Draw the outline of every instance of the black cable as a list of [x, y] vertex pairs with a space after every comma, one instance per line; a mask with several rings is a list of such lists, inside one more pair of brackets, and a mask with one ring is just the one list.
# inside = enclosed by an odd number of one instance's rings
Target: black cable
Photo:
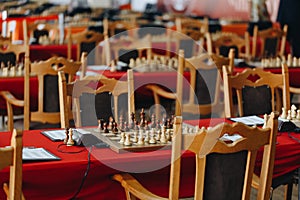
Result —
[[73, 196], [73, 197], [70, 198], [70, 200], [75, 200], [77, 196], [80, 192], [86, 179], [90, 169], [90, 155], [92, 151], [93, 146], [91, 146], [88, 153], [88, 161], [87, 168], [86, 170], [83, 178], [77, 191]]
[[291, 135], [291, 132], [288, 132], [288, 136], [292, 139], [299, 143], [300, 143], [300, 139], [297, 138]]
[[77, 151], [64, 151], [60, 149], [61, 146], [65, 146], [65, 145], [63, 142], [61, 145], [60, 143], [57, 147], [57, 151], [62, 153], [66, 153], [73, 154], [83, 152], [85, 149], [85, 147], [81, 147], [83, 148]]

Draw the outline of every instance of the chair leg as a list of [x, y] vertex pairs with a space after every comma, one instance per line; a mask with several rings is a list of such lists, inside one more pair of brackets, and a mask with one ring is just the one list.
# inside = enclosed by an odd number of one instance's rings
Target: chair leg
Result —
[[300, 200], [300, 168], [298, 168], [298, 200]]
[[291, 200], [292, 195], [293, 183], [294, 182], [291, 182], [289, 183], [284, 186], [285, 190], [284, 197], [285, 200]]

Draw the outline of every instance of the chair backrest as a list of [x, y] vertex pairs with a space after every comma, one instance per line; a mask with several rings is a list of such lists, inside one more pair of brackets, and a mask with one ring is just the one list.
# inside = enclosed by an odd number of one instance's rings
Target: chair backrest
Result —
[[106, 51], [113, 54], [111, 56], [107, 55], [108, 56], [107, 60], [121, 61], [125, 63], [129, 64], [130, 60], [130, 59], [134, 58], [133, 59], [145, 57], [147, 59], [145, 60], [150, 60], [152, 56], [152, 52], [151, 47], [152, 49], [151, 37], [150, 35], [146, 35], [146, 36], [142, 38], [126, 37], [122, 37], [113, 41], [109, 41], [108, 47], [105, 48], [109, 49]]
[[[68, 97], [72, 96], [72, 105], [75, 121], [76, 127], [86, 126], [87, 124], [83, 121], [87, 121], [84, 117], [94, 120], [87, 120], [92, 124], [88, 124], [89, 125], [97, 125], [98, 121], [96, 120], [106, 120], [113, 115], [116, 122], [118, 122], [120, 114], [119, 100], [123, 94], [127, 94], [127, 101], [128, 110], [126, 110], [128, 119], [130, 119], [130, 114], [135, 112], [134, 99], [134, 92], [133, 71], [128, 69], [127, 74], [127, 81], [121, 80], [117, 80], [113, 78], [108, 78], [103, 75], [95, 76], [87, 76], [80, 80], [77, 80], [71, 83], [66, 83], [64, 72], [60, 71], [59, 74], [59, 78], [61, 117], [62, 127], [69, 127], [69, 116], [67, 116], [69, 112], [70, 107], [70, 103], [68, 103]], [[90, 102], [84, 102], [84, 95], [88, 95], [93, 99], [86, 99]], [[105, 93], [109, 93], [112, 95], [113, 101], [112, 101], [110, 96], [107, 97], [100, 94], [108, 95]], [[108, 114], [107, 119], [103, 119], [105, 114]], [[88, 106], [89, 108], [84, 109], [84, 106]], [[127, 106], [122, 104], [123, 108]], [[106, 98], [106, 100], [100, 99], [102, 98]], [[111, 102], [113, 102], [113, 106], [112, 108]], [[94, 115], [91, 113], [95, 113]]]
[[5, 38], [1, 38], [0, 41], [0, 63], [4, 63], [0, 65], [7, 67], [8, 65], [15, 66], [19, 65], [23, 61], [25, 60], [25, 54], [29, 55], [29, 48], [27, 44], [26, 43], [22, 44], [13, 44], [11, 39]]
[[[184, 115], [184, 117], [188, 117], [192, 116], [197, 118], [207, 116], [213, 114], [219, 114], [223, 109], [223, 103], [220, 98], [222, 78], [222, 65], [230, 66], [228, 68], [233, 68], [234, 58], [234, 50], [231, 51], [230, 57], [225, 57], [218, 55], [205, 53], [189, 58], [184, 58], [184, 51], [180, 50], [178, 54], [177, 82], [176, 91], [167, 91], [159, 86], [151, 84], [147, 86], [153, 93], [155, 104], [160, 105], [160, 98], [162, 97], [168, 99], [175, 100], [176, 104], [175, 109], [175, 115]], [[159, 120], [161, 117], [161, 106], [155, 106], [155, 115]], [[184, 70], [189, 72], [189, 78], [183, 79]], [[183, 98], [183, 91], [189, 91], [187, 98]], [[187, 84], [189, 87], [185, 88]]]
[[68, 58], [71, 59], [72, 51], [72, 45], [76, 43], [76, 59], [74, 59], [78, 61], [81, 59], [81, 55], [83, 52], [87, 52], [89, 54], [90, 52], [94, 53], [92, 55], [88, 55], [90, 56], [93, 61], [97, 61], [98, 58], [101, 58], [99, 48], [97, 48], [100, 42], [104, 40], [104, 34], [91, 30], [86, 29], [80, 32], [76, 33], [72, 33], [71, 28], [71, 26], [68, 31], [68, 37], [67, 35], [68, 41]]
[[[183, 101], [182, 108], [182, 113], [188, 113], [197, 115], [208, 115], [221, 110], [216, 108], [221, 106], [220, 97], [221, 89], [220, 91], [221, 79], [221, 70], [222, 66], [221, 64], [229, 65], [229, 59], [225, 57], [222, 64], [219, 57], [218, 62], [214, 62], [214, 60], [209, 53], [203, 53], [199, 55], [191, 58], [185, 58], [185, 64], [184, 69], [190, 71], [190, 78], [189, 83], [190, 87], [189, 96], [187, 102]], [[217, 55], [214, 55], [215, 60], [217, 61]], [[224, 60], [228, 62], [226, 64]]]
[[[283, 57], [285, 52], [286, 41], [287, 37], [288, 25], [284, 25], [283, 29], [282, 29], [278, 27], [273, 27], [263, 30], [258, 31], [258, 27], [257, 24], [254, 28], [253, 35], [253, 40], [252, 57], [254, 58], [259, 57], [257, 58], [270, 57], [274, 57], [278, 56]], [[258, 56], [256, 53], [257, 51], [257, 44], [260, 39], [261, 42]]]
[[58, 44], [59, 42], [60, 32], [58, 20], [53, 20], [49, 21], [43, 20], [39, 21], [38, 19], [38, 21], [30, 22], [27, 23], [27, 35], [29, 38], [28, 42], [29, 41], [32, 44], [40, 44], [44, 45], [49, 44]]
[[[269, 199], [272, 180], [277, 129], [278, 123], [277, 119], [278, 115], [271, 113], [268, 120], [266, 128], [250, 127], [241, 123], [227, 124], [229, 123], [222, 123], [208, 129], [200, 129], [197, 133], [193, 134], [183, 133], [182, 128], [182, 117], [176, 117], [174, 125], [175, 125], [174, 133], [172, 141], [172, 151], [169, 194], [169, 199], [178, 199], [180, 172], [180, 157], [183, 149], [194, 153], [196, 158], [195, 192], [194, 199], [215, 199], [219, 197], [221, 199], [250, 199], [251, 184], [254, 173], [254, 167], [258, 150], [264, 147], [264, 152], [262, 169], [260, 174], [261, 180], [259, 189], [257, 199]], [[231, 141], [227, 137], [240, 135], [238, 139]]]
[[234, 33], [232, 33], [222, 32], [222, 33], [212, 40], [212, 45], [216, 53], [221, 55], [226, 56], [229, 54], [229, 50], [232, 48], [236, 49], [235, 50], [235, 57], [238, 58], [250, 59], [250, 44], [249, 33], [245, 31], [244, 37], [240, 37], [240, 36]]
[[[252, 69], [248, 68], [243, 71], [243, 72], [235, 74], [231, 74], [226, 67], [223, 67], [224, 89], [225, 113], [226, 117], [233, 117], [237, 116], [234, 108], [233, 99], [235, 95], [233, 92], [235, 92], [238, 104], [238, 116], [259, 115], [268, 114], [273, 111], [277, 111], [280, 112], [283, 106], [287, 111], [290, 107], [290, 99], [289, 88], [288, 71], [286, 65], [282, 65], [282, 74], [276, 74], [266, 71], [261, 68], [256, 68]], [[282, 89], [282, 97], [279, 93], [280, 88]]]
[[3, 188], [7, 196], [7, 200], [8, 199], [20, 200], [23, 199], [22, 194], [22, 151], [23, 145], [22, 138], [23, 132], [18, 130], [14, 129], [12, 133], [11, 142], [9, 147], [4, 147], [0, 148], [0, 170], [1, 170], [6, 167], [10, 166], [10, 174], [9, 183], [4, 183], [4, 184]]
[[132, 37], [136, 36], [136, 34], [135, 29], [138, 27], [137, 24], [128, 22], [129, 21], [117, 20], [113, 21], [109, 21], [106, 19], [107, 20], [103, 22], [106, 23], [107, 23], [107, 30], [106, 34], [110, 37], [114, 37], [118, 38], [122, 36], [132, 36]]
[[[175, 51], [173, 52], [177, 52], [180, 50], [178, 49], [183, 49], [187, 58], [192, 57], [204, 52], [204, 50], [208, 52], [208, 53], [212, 53], [212, 41], [211, 36], [209, 32], [201, 32], [196, 30], [196, 31], [191, 29], [188, 32], [170, 31], [170, 43], [172, 46], [171, 50]], [[174, 47], [174, 43], [175, 45], [175, 50]]]
[[[25, 70], [24, 101], [25, 104], [24, 109], [24, 129], [28, 131], [30, 122], [40, 122], [45, 123], [56, 124], [60, 123], [60, 110], [59, 106], [58, 85], [58, 71], [64, 71], [68, 76], [68, 82], [73, 81], [77, 72], [81, 66], [81, 62], [76, 62], [63, 57], [52, 57], [45, 61], [41, 61], [32, 63], [25, 66]], [[36, 111], [30, 110], [30, 89], [29, 80], [31, 75], [36, 75], [38, 79], [38, 107]]]

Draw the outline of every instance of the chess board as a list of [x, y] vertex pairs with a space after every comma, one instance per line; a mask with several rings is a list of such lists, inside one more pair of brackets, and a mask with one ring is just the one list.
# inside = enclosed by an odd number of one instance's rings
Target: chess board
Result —
[[[166, 129], [164, 134], [162, 131], [156, 130], [145, 130], [141, 131], [131, 130], [126, 132], [122, 132], [114, 133], [110, 130], [109, 133], [105, 133], [98, 128], [89, 128], [84, 130], [89, 132], [105, 143], [114, 151], [118, 153], [132, 152], [136, 152], [153, 151], [160, 149], [170, 149], [172, 143], [173, 129]], [[195, 132], [196, 128], [193, 126], [184, 123], [184, 129], [183, 127], [184, 132]], [[129, 135], [130, 140], [130, 144], [125, 145], [125, 141], [121, 142], [122, 138], [122, 134]], [[151, 138], [155, 137], [155, 143], [150, 142]], [[143, 143], [139, 143], [139, 139], [141, 136], [143, 139]], [[165, 137], [165, 140], [161, 140], [162, 137]], [[158, 132], [160, 132], [160, 136], [158, 136]], [[149, 137], [148, 140], [145, 138]]]

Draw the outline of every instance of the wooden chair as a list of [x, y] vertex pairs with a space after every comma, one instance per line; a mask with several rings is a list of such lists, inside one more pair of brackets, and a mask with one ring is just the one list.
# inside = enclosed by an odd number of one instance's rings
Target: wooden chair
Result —
[[39, 44], [43, 45], [50, 44], [58, 44], [59, 42], [60, 32], [58, 20], [47, 21], [45, 20], [39, 21], [41, 20], [39, 20], [29, 23], [28, 21], [27, 26], [27, 37], [29, 37], [29, 39], [27, 39], [30, 43], [31, 44]]
[[[277, 28], [279, 27], [274, 27], [267, 29], [259, 31], [257, 24], [254, 28], [253, 34], [253, 38], [252, 42], [253, 42], [252, 52], [252, 56], [253, 58], [274, 57], [278, 56], [282, 57], [285, 56], [285, 51], [286, 41], [287, 37], [288, 25], [284, 25], [283, 29]], [[259, 48], [259, 53], [257, 56], [257, 45], [258, 41], [261, 41], [260, 50]]]
[[[128, 119], [130, 119], [130, 114], [135, 112], [134, 99], [134, 92], [133, 71], [128, 69], [127, 74], [127, 81], [119, 80], [112, 78], [108, 78], [103, 75], [96, 76], [96, 77], [87, 76], [80, 80], [77, 80], [71, 83], [67, 83], [64, 72], [62, 71], [59, 72], [59, 88], [60, 104], [61, 112], [60, 112], [62, 127], [70, 127], [69, 123], [70, 103], [72, 103], [75, 122], [76, 127], [86, 126], [88, 124], [83, 122], [88, 120], [89, 125], [97, 125], [97, 120], [104, 119], [102, 120], [106, 120], [113, 115], [116, 122], [120, 121], [119, 120], [120, 113], [119, 104], [119, 100], [122, 94], [126, 94], [128, 95], [127, 99], [128, 109], [126, 112], [128, 113]], [[101, 94], [109, 92], [112, 96], [108, 96], [105, 101], [97, 104], [97, 95]], [[83, 96], [87, 94], [93, 95], [92, 96], [91, 102], [84, 102]], [[102, 116], [105, 115], [107, 109], [111, 109], [109, 111], [112, 115], [109, 114], [106, 119]], [[112, 107], [110, 98], [113, 98], [113, 107]], [[68, 102], [68, 98], [72, 97], [72, 101]], [[83, 108], [89, 104], [87, 109]], [[84, 116], [89, 119], [84, 119]], [[123, 107], [127, 105], [122, 104]], [[94, 115], [91, 113], [95, 113]]]
[[[228, 58], [214, 54], [210, 54], [204, 53], [194, 57], [184, 59], [184, 57], [182, 49], [179, 53], [179, 64], [177, 72], [177, 86], [176, 91], [167, 91], [163, 88], [157, 85], [146, 85], [153, 93], [155, 105], [161, 105], [160, 98], [164, 98], [173, 100], [177, 100], [178, 96], [182, 99], [183, 87], [183, 71], [189, 71], [190, 75], [190, 79], [187, 81], [189, 86], [189, 94], [187, 99], [184, 99], [179, 108], [178, 105], [175, 109], [175, 115], [182, 112], [178, 110], [180, 110], [184, 113], [189, 114], [200, 116], [200, 115], [205, 116], [209, 115], [213, 113], [216, 114], [222, 111], [223, 105], [220, 97], [221, 91], [221, 70], [223, 65], [230, 66], [229, 69], [233, 68], [234, 51], [231, 52], [231, 58]], [[156, 115], [159, 119], [160, 115], [160, 108], [156, 106]]]
[[203, 48], [199, 47], [199, 53], [203, 53], [204, 48], [206, 48], [207, 53], [212, 53], [212, 49], [211, 38], [209, 31], [209, 27], [208, 18], [204, 18], [203, 20], [194, 19], [190, 18], [185, 18], [177, 17], [175, 21], [177, 31], [186, 35], [190, 37], [195, 41], [200, 44]]
[[[237, 95], [238, 105], [238, 116], [245, 116], [254, 114], [257, 115], [261, 115], [271, 111], [276, 111], [281, 112], [283, 106], [286, 110], [290, 110], [290, 93], [296, 91], [295, 88], [290, 88], [289, 83], [289, 77], [288, 68], [286, 64], [282, 64], [282, 74], [273, 74], [270, 72], [262, 71], [264, 70], [259, 68], [251, 69], [245, 69], [242, 73], [234, 75], [230, 74], [226, 68], [223, 68], [224, 78], [224, 83], [225, 113], [226, 117], [235, 117], [237, 112], [235, 111], [233, 103], [233, 95], [232, 91], [236, 91]], [[253, 89], [256, 88], [260, 90], [267, 85], [268, 90], [263, 89], [258, 95], [262, 95], [259, 97], [253, 93], [244, 96], [253, 97], [247, 101], [243, 100], [243, 91], [246, 86]], [[254, 176], [252, 186], [257, 189], [260, 187], [260, 179], [258, 176]], [[250, 79], [256, 76], [261, 78], [254, 82]], [[284, 192], [286, 192], [290, 189], [291, 185], [287, 185]], [[290, 197], [285, 197], [285, 199], [290, 199]], [[281, 94], [279, 93], [279, 89], [281, 90]], [[260, 104], [255, 103], [260, 101]], [[245, 112], [245, 110], [248, 106], [248, 108]], [[248, 113], [250, 109], [251, 113]], [[260, 93], [263, 91], [264, 94]], [[264, 100], [262, 99], [267, 98]]]
[[[45, 61], [41, 61], [29, 64], [29, 59], [26, 55], [25, 59], [24, 90], [24, 100], [20, 100], [15, 98], [9, 91], [4, 91], [0, 92], [0, 95], [6, 100], [8, 116], [8, 130], [12, 130], [14, 126], [14, 113], [13, 106], [24, 107], [24, 130], [33, 129], [35, 125], [38, 127], [40, 124], [33, 124], [32, 122], [37, 122], [42, 123], [42, 126], [44, 126], [48, 123], [53, 125], [60, 124], [60, 117], [58, 95], [58, 90], [57, 81], [58, 71], [64, 71], [68, 76], [68, 81], [74, 80], [76, 73], [79, 69], [82, 63], [71, 61], [62, 57], [53, 57]], [[37, 104], [38, 106], [35, 112], [30, 106], [30, 88], [30, 75], [36, 75], [38, 79], [38, 97]]]
[[11, 143], [9, 147], [4, 147], [0, 148], [0, 158], [1, 156], [0, 165], [0, 170], [1, 170], [6, 167], [10, 166], [10, 174], [9, 183], [4, 183], [3, 188], [5, 193], [7, 197], [7, 199], [16, 200], [23, 200], [25, 199], [22, 193], [22, 150], [23, 146], [22, 139], [23, 132], [19, 130], [14, 129], [12, 132]]
[[[226, 67], [223, 67], [224, 90], [225, 112], [225, 117], [232, 117], [237, 116], [233, 102], [233, 92], [235, 90], [238, 104], [238, 116], [257, 115], [269, 114], [270, 112], [275, 111], [281, 112], [282, 106], [285, 108], [290, 108], [290, 99], [289, 88], [288, 71], [286, 65], [282, 65], [282, 74], [274, 74], [270, 72], [265, 71], [260, 68], [256, 68], [252, 69], [248, 68], [242, 72], [235, 75], [231, 74]], [[282, 88], [282, 96], [280, 96], [279, 92], [279, 88]]]
[[113, 37], [118, 38], [122, 36], [128, 36], [135, 37], [136, 35], [135, 29], [138, 27], [137, 24], [128, 22], [129, 21], [118, 20], [112, 21], [108, 21], [109, 20], [103, 22], [106, 23], [107, 23], [107, 34], [109, 37]]
[[232, 48], [236, 49], [235, 50], [235, 57], [238, 58], [242, 58], [248, 60], [251, 58], [250, 51], [250, 44], [249, 33], [245, 32], [244, 38], [234, 33], [229, 33], [223, 32], [215, 38], [212, 39], [212, 45], [215, 53], [219, 55], [227, 56], [229, 54], [229, 50]]
[[[182, 133], [182, 118], [177, 116], [174, 123], [175, 128], [172, 139], [172, 148], [170, 170], [169, 197], [161, 197], [144, 188], [142, 184], [135, 179], [134, 176], [126, 173], [113, 175], [113, 179], [120, 182], [125, 191], [127, 199], [165, 199], [175, 200], [179, 198], [179, 193], [181, 162], [181, 154], [185, 149], [195, 154], [196, 161], [195, 186], [194, 199], [250, 199], [251, 183], [254, 172], [255, 161], [258, 150], [263, 146], [266, 151], [270, 151], [274, 156], [278, 121], [276, 116], [272, 113], [268, 121], [267, 128], [263, 129], [256, 127], [250, 127], [240, 123], [236, 123], [232, 124], [224, 123], [219, 124], [209, 129], [201, 130], [195, 134], [190, 134]], [[261, 186], [258, 192], [257, 198], [262, 200], [269, 199], [271, 182], [267, 177], [273, 170], [273, 160], [265, 154], [263, 158], [263, 166], [261, 172]], [[242, 138], [232, 142], [223, 139], [226, 134], [232, 136], [238, 133]], [[233, 165], [235, 169], [240, 171], [238, 172], [233, 170]]]
[[25, 43], [21, 45], [19, 44], [14, 44], [10, 38], [2, 38], [4, 37], [0, 38], [0, 63], [6, 67], [9, 65], [14, 66], [16, 66], [24, 62], [25, 54], [29, 55], [29, 46]]
[[108, 41], [107, 45], [109, 46], [104, 47], [108, 49], [106, 51], [108, 55], [107, 62], [110, 61], [114, 60], [116, 62], [121, 61], [125, 63], [129, 64], [130, 60], [130, 59], [134, 58], [133, 59], [145, 57], [146, 60], [150, 60], [152, 56], [152, 49], [151, 37], [150, 35], [146, 35], [146, 36], [142, 38], [126, 37], [122, 37], [116, 40], [112, 41]]
[[[194, 29], [195, 30], [201, 33], [204, 33], [209, 32], [209, 27], [208, 18], [204, 18], [203, 20], [188, 18], [184, 17], [184, 18], [181, 17], [177, 17], [175, 20], [176, 30], [182, 33], [187, 34], [191, 31], [192, 33]], [[198, 38], [193, 38], [196, 39]]]
[[[83, 52], [87, 52], [91, 58], [90, 60], [99, 63], [99, 62], [101, 63], [102, 62], [97, 59], [102, 58], [104, 57], [98, 55], [102, 55], [98, 46], [100, 42], [104, 40], [104, 34], [99, 33], [92, 30], [86, 30], [76, 33], [73, 34], [70, 27], [68, 31], [68, 37], [67, 35], [68, 41], [68, 58], [71, 59], [72, 57], [72, 45], [75, 44], [77, 50], [76, 55], [76, 59], [74, 59], [78, 61], [81, 59], [81, 55]], [[91, 63], [94, 64], [96, 63]]]

